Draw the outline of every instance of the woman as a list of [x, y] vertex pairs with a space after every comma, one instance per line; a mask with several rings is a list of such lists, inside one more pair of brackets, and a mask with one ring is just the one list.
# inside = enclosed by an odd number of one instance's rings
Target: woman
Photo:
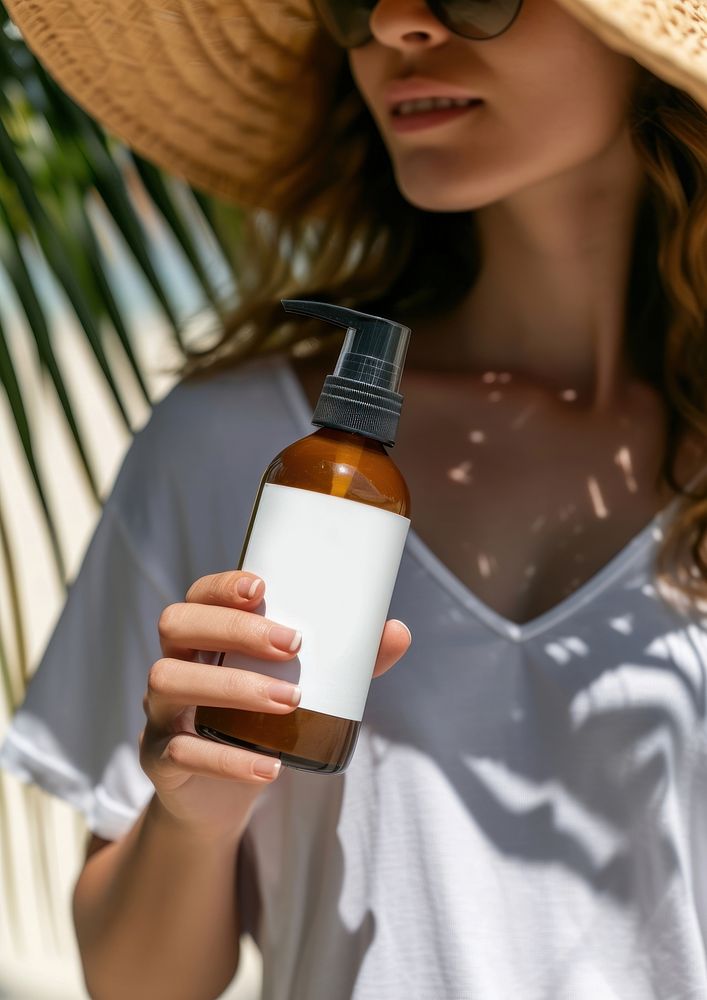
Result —
[[[595, 0], [428, 4], [416, 0], [386, 0], [362, 6], [320, 1], [318, 29], [303, 7], [156, 8], [132, 10], [133, 22], [93, 12], [45, 2], [41, 16], [10, 5], [29, 39], [92, 110], [162, 162], [178, 162], [191, 179], [270, 210], [248, 216], [239, 261], [242, 303], [215, 349], [189, 359], [178, 387], [161, 403], [130, 449], [56, 631], [3, 747], [4, 765], [81, 807], [95, 836], [74, 894], [74, 917], [87, 983], [93, 997], [215, 997], [238, 964], [238, 931], [250, 930], [263, 952], [264, 998], [473, 998], [684, 998], [706, 994], [707, 886], [702, 870], [707, 817], [707, 644], [699, 617], [705, 565], [699, 546], [705, 514], [705, 164], [705, 10], [689, 4], [609, 6]], [[289, 634], [275, 647], [269, 620], [255, 612], [268, 588], [233, 566], [260, 474], [275, 453], [303, 433], [341, 339], [283, 318], [278, 298], [297, 293], [377, 312], [412, 326], [395, 459], [411, 487], [413, 522], [384, 633], [356, 754], [346, 773], [329, 777], [273, 767], [272, 759], [200, 739], [192, 726], [195, 704], [220, 704], [281, 713], [295, 711], [297, 696], [255, 673], [227, 671], [199, 661], [199, 650], [237, 649], [274, 661], [294, 656]], [[251, 103], [247, 145], [222, 136], [230, 105], [219, 104], [221, 145], [202, 155], [210, 124], [193, 97], [208, 105], [207, 76], [236, 73], [224, 55], [228, 36], [250, 62]], [[127, 68], [141, 55], [184, 74], [182, 100], [141, 112]], [[431, 97], [469, 99], [457, 113], [409, 103]], [[261, 63], [253, 49], [259, 30], [281, 62]], [[155, 101], [166, 100], [146, 69], [144, 86]], [[266, 152], [274, 118], [280, 145]]]

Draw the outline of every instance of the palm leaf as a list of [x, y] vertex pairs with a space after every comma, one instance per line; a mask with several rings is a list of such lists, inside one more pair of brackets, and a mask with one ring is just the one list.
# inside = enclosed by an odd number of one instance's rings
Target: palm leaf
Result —
[[17, 430], [27, 463], [29, 467], [45, 517], [57, 566], [63, 578], [65, 574], [64, 562], [58, 537], [47, 499], [46, 492], [36, 459], [27, 412], [19, 382], [16, 375], [2, 324], [0, 322], [0, 382], [4, 389], [14, 417]]
[[[58, 293], [94, 361], [93, 377], [115, 404], [115, 424], [132, 434], [131, 412], [122, 378], [129, 370], [145, 405], [151, 406], [150, 376], [140, 361], [131, 304], [121, 296], [106, 248], [106, 227], [153, 297], [155, 318], [164, 318], [178, 353], [183, 350], [183, 310], [168, 279], [154, 235], [156, 223], [180, 251], [203, 308], [222, 318], [229, 307], [234, 281], [229, 264], [240, 235], [240, 212], [164, 173], [111, 138], [53, 82], [23, 42], [0, 3], [0, 266], [9, 280], [23, 321], [19, 334], [3, 320], [10, 303], [0, 302], [0, 384], [8, 404], [5, 410], [35, 492], [49, 543], [46, 573], [56, 573], [64, 593], [68, 582], [64, 550], [69, 549], [51, 508], [35, 435], [43, 429], [33, 426], [32, 390], [13, 354], [16, 336], [28, 337], [44, 391], [55, 394], [58, 413], [76, 456], [76, 477], [95, 507], [100, 492], [91, 449], [93, 428], [82, 429], [57, 344], [58, 326], [47, 288]], [[60, 864], [52, 799], [32, 786], [21, 791], [21, 811], [10, 815], [7, 776], [0, 775], [0, 863], [3, 874], [2, 893], [9, 913], [11, 940], [19, 948], [58, 948], [71, 916], [62, 909], [57, 877]], [[6, 718], [21, 703], [34, 666], [29, 660], [28, 621], [17, 573], [24, 557], [11, 533], [0, 493], [0, 585], [7, 600], [0, 638], [0, 691]], [[16, 880], [13, 856], [18, 839], [30, 845], [37, 882], [30, 892]], [[38, 916], [34, 943], [23, 938], [29, 910]], [[214, 246], [227, 278], [222, 289], [215, 282]], [[83, 850], [85, 825], [76, 824], [76, 856]], [[114, 364], [118, 347], [128, 366]]]
[[77, 253], [89, 269], [86, 284], [91, 287], [94, 307], [98, 314], [105, 314], [110, 320], [127, 358], [134, 376], [138, 383], [145, 400], [150, 403], [149, 392], [137, 358], [119, 305], [114, 295], [92, 224], [86, 210], [86, 202], [74, 195], [66, 201], [66, 219], [70, 229], [76, 240]]
[[194, 239], [187, 224], [183, 219], [166, 184], [163, 174], [153, 165], [136, 154], [132, 154], [133, 163], [147, 193], [155, 207], [160, 211], [163, 218], [180, 245], [195, 275], [199, 280], [208, 300], [219, 314], [223, 311], [222, 297], [214, 286], [209, 272], [202, 261]]
[[0, 504], [0, 553], [2, 553], [2, 564], [6, 574], [11, 612], [11, 625], [14, 637], [15, 655], [11, 660], [0, 632], [0, 677], [2, 677], [3, 693], [5, 704], [9, 706], [11, 713], [17, 707], [28, 680], [28, 663], [22, 609], [16, 582], [16, 571], [3, 511]]
[[[19, 196], [52, 272], [63, 288], [76, 314], [127, 427], [131, 427], [128, 414], [107, 360], [95, 316], [82, 283], [77, 278], [77, 272], [85, 268], [85, 261], [73, 254], [73, 242], [60, 218], [51, 218], [35, 191], [32, 180], [16, 152], [3, 122], [0, 117], [0, 168], [15, 184]], [[57, 230], [62, 231], [63, 239], [58, 238]]]
[[24, 311], [30, 333], [33, 337], [41, 367], [49, 373], [58, 396], [85, 472], [88, 486], [95, 500], [99, 502], [99, 491], [76, 420], [63, 377], [55, 356], [43, 307], [35, 290], [23, 255], [18, 237], [4, 204], [0, 200], [0, 262], [4, 267], [13, 285]]

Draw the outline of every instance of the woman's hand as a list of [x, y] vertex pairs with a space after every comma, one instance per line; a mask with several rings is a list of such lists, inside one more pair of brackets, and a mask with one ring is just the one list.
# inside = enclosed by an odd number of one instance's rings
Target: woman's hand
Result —
[[[273, 757], [221, 744], [199, 736], [193, 727], [197, 704], [285, 715], [297, 707], [276, 697], [276, 688], [295, 687], [261, 673], [195, 662], [199, 650], [237, 651], [266, 660], [287, 661], [298, 652], [284, 651], [271, 644], [268, 637], [271, 626], [278, 624], [251, 610], [259, 606], [266, 590], [262, 581], [251, 597], [243, 596], [257, 578], [252, 574], [236, 570], [202, 577], [190, 587], [184, 603], [169, 605], [161, 614], [158, 625], [163, 656], [150, 667], [143, 707], [148, 720], [140, 736], [140, 764], [154, 785], [162, 806], [183, 825], [207, 833], [233, 832], [245, 828], [258, 795], [274, 780]], [[408, 649], [411, 635], [403, 624], [394, 619], [386, 621], [373, 674], [376, 678], [392, 667]]]

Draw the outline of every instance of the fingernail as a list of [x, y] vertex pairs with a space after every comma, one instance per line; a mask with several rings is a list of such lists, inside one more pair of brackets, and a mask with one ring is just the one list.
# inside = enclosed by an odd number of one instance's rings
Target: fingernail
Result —
[[302, 635], [301, 631], [279, 625], [274, 625], [270, 628], [269, 635], [269, 640], [275, 647], [283, 651], [290, 652], [294, 652], [300, 645]]
[[269, 759], [262, 757], [253, 762], [253, 769], [254, 773], [261, 777], [268, 778], [273, 778], [277, 776], [281, 768], [281, 761], [278, 759]]
[[263, 580], [259, 578], [252, 579], [248, 577], [243, 577], [238, 580], [236, 587], [238, 593], [241, 597], [250, 599], [254, 597]]
[[407, 631], [410, 642], [412, 641], [412, 636], [410, 630], [405, 623], [397, 619], [391, 619], [394, 621], [403, 626], [403, 628]]
[[301, 688], [286, 681], [274, 681], [267, 689], [269, 697], [276, 702], [290, 706], [294, 706], [298, 704], [301, 698]]

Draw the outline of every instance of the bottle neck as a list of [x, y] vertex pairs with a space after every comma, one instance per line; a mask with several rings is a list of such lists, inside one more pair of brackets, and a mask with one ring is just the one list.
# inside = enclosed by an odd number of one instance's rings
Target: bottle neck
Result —
[[320, 426], [309, 436], [330, 440], [338, 444], [350, 444], [369, 452], [378, 454], [387, 455], [387, 448], [382, 442], [376, 439], [368, 437], [356, 431], [351, 431], [325, 426]]

